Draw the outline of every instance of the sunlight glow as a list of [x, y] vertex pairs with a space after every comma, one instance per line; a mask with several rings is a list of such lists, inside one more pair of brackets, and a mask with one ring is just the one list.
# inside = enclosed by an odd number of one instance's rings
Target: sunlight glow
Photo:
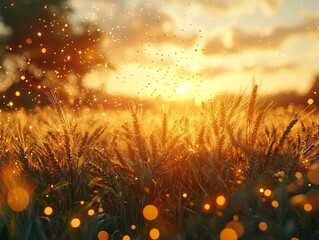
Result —
[[184, 84], [180, 84], [176, 89], [176, 93], [181, 94], [185, 94], [190, 91], [191, 87], [192, 89], [192, 84], [190, 83], [182, 83]]

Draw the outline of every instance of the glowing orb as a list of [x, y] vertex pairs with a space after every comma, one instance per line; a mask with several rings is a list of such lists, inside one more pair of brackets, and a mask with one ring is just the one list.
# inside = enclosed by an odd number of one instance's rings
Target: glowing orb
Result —
[[310, 106], [311, 105], [314, 103], [314, 100], [311, 98], [309, 98], [307, 102]]
[[10, 208], [17, 212], [18, 212], [22, 211], [28, 207], [30, 198], [29, 195], [29, 194], [24, 188], [18, 187], [16, 187], [9, 191], [9, 192], [7, 196], [7, 202]]
[[158, 212], [159, 214], [157, 207], [153, 205], [148, 205], [144, 207], [143, 211], [143, 215], [145, 219], [150, 221], [155, 220], [158, 216]]
[[260, 230], [263, 231], [267, 231], [268, 227], [268, 225], [264, 222], [260, 222], [259, 225], [258, 224]]
[[233, 229], [236, 233], [238, 238], [242, 236], [244, 233], [244, 228], [243, 224], [240, 223], [242, 222], [236, 221], [233, 221], [229, 222], [226, 226], [226, 228]]
[[271, 205], [275, 208], [279, 207], [279, 202], [275, 200], [274, 199], [271, 203]]
[[93, 216], [95, 212], [93, 209], [89, 209], [88, 211], [88, 215], [91, 216]]
[[108, 240], [109, 238], [109, 234], [105, 231], [100, 231], [98, 234], [98, 240]]
[[155, 240], [159, 238], [160, 234], [159, 230], [155, 228], [152, 228], [150, 231], [149, 235], [151, 239]]
[[272, 191], [268, 189], [267, 188], [264, 192], [264, 194], [266, 197], [270, 197], [272, 193]]
[[226, 200], [224, 196], [221, 195], [216, 198], [216, 202], [219, 206], [223, 206], [225, 204]]
[[73, 218], [70, 223], [73, 228], [78, 228], [79, 227], [81, 223], [80, 219], [76, 218]]
[[211, 207], [209, 203], [205, 203], [207, 204], [204, 204], [203, 208], [205, 209], [203, 210], [209, 211]]
[[305, 204], [304, 205], [304, 210], [308, 212], [310, 212], [312, 209], [313, 208], [311, 204], [307, 203]]
[[220, 234], [220, 240], [237, 240], [238, 238], [236, 231], [230, 228], [226, 228], [222, 230]]
[[49, 216], [53, 213], [53, 209], [52, 208], [48, 206], [48, 208], [47, 206], [44, 210], [44, 213], [48, 216]]

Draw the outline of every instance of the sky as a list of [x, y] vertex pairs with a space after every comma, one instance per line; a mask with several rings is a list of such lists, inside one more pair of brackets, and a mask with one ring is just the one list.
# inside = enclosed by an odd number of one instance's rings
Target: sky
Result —
[[89, 87], [103, 88], [111, 94], [127, 94], [140, 97], [161, 97], [166, 100], [175, 100], [188, 99], [201, 101], [212, 98], [215, 94], [225, 91], [237, 92], [250, 90], [253, 83], [259, 84], [262, 92], [269, 93], [294, 90], [300, 93], [306, 92], [310, 88], [315, 75], [319, 74], [319, 1], [315, 0], [235, 0], [231, 1], [221, 0], [158, 0], [154, 1], [138, 0], [97, 0], [93, 2], [84, 0], [73, 0], [72, 5], [75, 10], [74, 18], [78, 21], [91, 21], [97, 24], [105, 34], [103, 42], [103, 51], [117, 70], [101, 69], [88, 75], [86, 81]]

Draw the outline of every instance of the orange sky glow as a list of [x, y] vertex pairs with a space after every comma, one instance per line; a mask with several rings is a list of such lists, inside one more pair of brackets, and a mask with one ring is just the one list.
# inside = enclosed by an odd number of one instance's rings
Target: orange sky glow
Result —
[[197, 101], [207, 100], [219, 92], [226, 91], [238, 92], [250, 89], [254, 77], [264, 93], [295, 90], [302, 93], [308, 90], [315, 76], [319, 71], [319, 1], [307, 0], [262, 0], [258, 1], [242, 0], [228, 1], [224, 0], [162, 1], [127, 0], [111, 1], [97, 0], [92, 4], [84, 0], [78, 1], [73, 0], [73, 5], [76, 9], [75, 20], [88, 20], [98, 24], [105, 33], [104, 46], [104, 52], [116, 67], [115, 71], [104, 68], [97, 69], [86, 77], [87, 85], [91, 87], [102, 88], [107, 92], [114, 94], [127, 94], [140, 97], [161, 97], [166, 100], [172, 100], [191, 99]]

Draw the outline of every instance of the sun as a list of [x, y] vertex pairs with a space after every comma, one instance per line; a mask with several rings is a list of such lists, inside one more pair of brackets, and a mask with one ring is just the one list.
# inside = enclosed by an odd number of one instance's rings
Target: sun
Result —
[[177, 87], [175, 91], [176, 91], [177, 94], [185, 94], [189, 92], [192, 87], [192, 84], [190, 83], [183, 83], [181, 84]]

